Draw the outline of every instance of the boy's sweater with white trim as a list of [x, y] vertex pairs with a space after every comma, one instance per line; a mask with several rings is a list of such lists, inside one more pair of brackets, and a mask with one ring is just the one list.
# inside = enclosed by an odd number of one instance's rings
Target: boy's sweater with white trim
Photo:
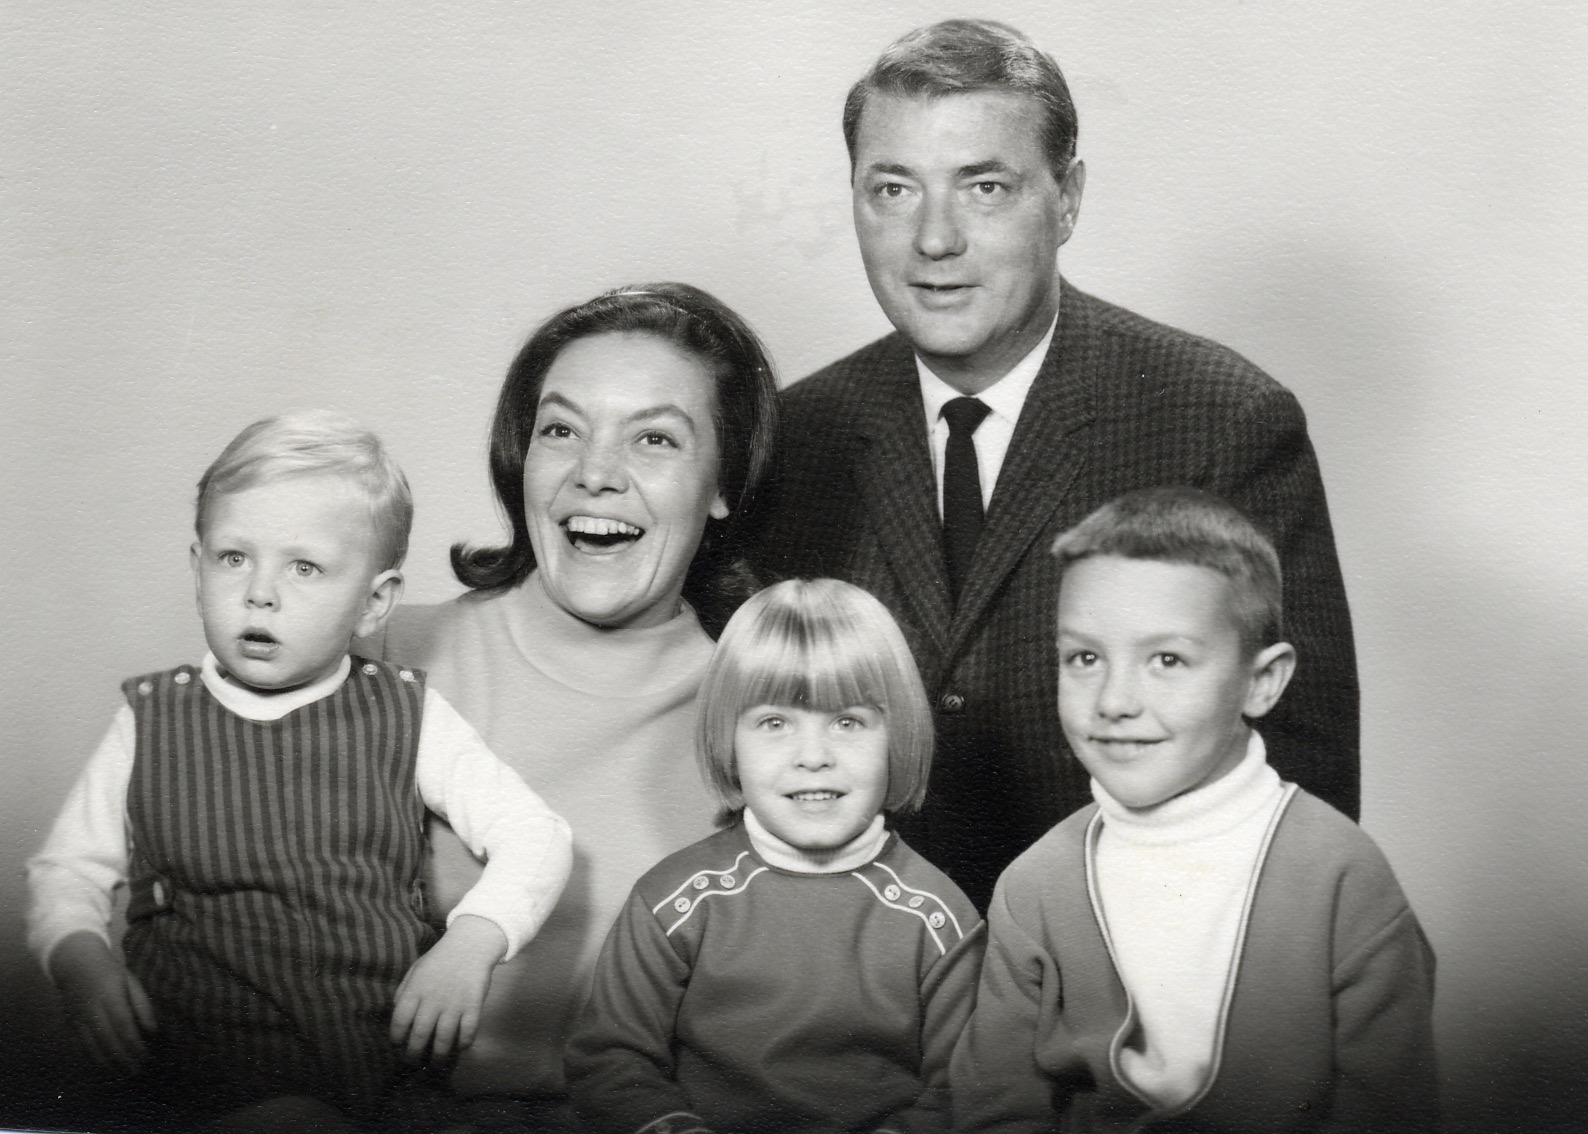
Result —
[[1365, 833], [1329, 805], [1296, 788], [1284, 807], [1259, 869], [1209, 1081], [1185, 1105], [1169, 1110], [1154, 1107], [1124, 1081], [1120, 1052], [1138, 1038], [1135, 1006], [1121, 981], [1094, 909], [1097, 841], [1103, 821], [1094, 803], [1061, 823], [1011, 865], [998, 882], [989, 917], [989, 943], [975, 1014], [952, 1058], [955, 1129], [998, 1132], [1151, 1130], [1252, 1132], [1437, 1130], [1439, 1122], [1431, 1024], [1434, 960], [1426, 939], [1382, 853]]

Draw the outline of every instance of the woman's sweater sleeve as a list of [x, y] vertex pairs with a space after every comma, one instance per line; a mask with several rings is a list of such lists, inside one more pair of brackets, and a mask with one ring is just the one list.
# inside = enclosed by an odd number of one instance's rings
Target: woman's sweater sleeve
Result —
[[570, 1093], [585, 1127], [593, 1134], [652, 1134], [664, 1127], [672, 1134], [706, 1134], [706, 1124], [691, 1108], [687, 1096], [676, 1082], [673, 1054], [674, 1023], [689, 980], [690, 967], [676, 951], [637, 887], [610, 932], [596, 965], [591, 993], [567, 1046], [566, 1067]]

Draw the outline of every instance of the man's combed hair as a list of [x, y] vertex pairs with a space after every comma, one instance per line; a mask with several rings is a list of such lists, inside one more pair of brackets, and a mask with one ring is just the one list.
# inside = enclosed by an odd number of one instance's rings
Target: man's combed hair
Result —
[[1187, 564], [1210, 568], [1229, 579], [1234, 601], [1233, 610], [1244, 647], [1252, 653], [1281, 640], [1283, 632], [1281, 567], [1272, 542], [1239, 510], [1213, 494], [1190, 487], [1157, 487], [1126, 493], [1098, 509], [1057, 538], [1051, 549], [1062, 571], [1079, 560], [1102, 556]]
[[342, 413], [325, 410], [298, 410], [263, 419], [246, 426], [208, 467], [198, 483], [195, 530], [202, 541], [208, 510], [215, 498], [288, 477], [321, 474], [346, 478], [365, 494], [377, 540], [377, 559], [383, 570], [399, 567], [406, 555], [413, 514], [412, 496], [406, 478], [375, 434]]
[[697, 754], [704, 777], [723, 803], [726, 818], [744, 808], [734, 753], [735, 730], [741, 713], [756, 705], [782, 705], [829, 713], [856, 706], [871, 706], [882, 712], [888, 732], [889, 774], [884, 811], [917, 810], [925, 795], [934, 738], [930, 707], [911, 651], [895, 621], [880, 601], [860, 587], [834, 579], [791, 579], [771, 586], [749, 599], [728, 622], [702, 682], [697, 711]]
[[886, 48], [866, 74], [850, 89], [843, 112], [843, 131], [853, 171], [860, 122], [867, 100], [874, 94], [933, 98], [955, 93], [985, 90], [1007, 91], [1029, 95], [1040, 105], [1044, 118], [1040, 134], [1055, 178], [1061, 181], [1075, 156], [1079, 122], [1069, 88], [1056, 62], [1019, 31], [996, 21], [977, 19], [951, 19], [911, 31]]

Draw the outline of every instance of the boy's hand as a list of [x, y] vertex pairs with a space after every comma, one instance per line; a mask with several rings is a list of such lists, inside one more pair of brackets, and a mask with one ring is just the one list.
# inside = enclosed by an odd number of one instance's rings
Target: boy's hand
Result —
[[69, 1018], [101, 1064], [124, 1075], [136, 1071], [145, 1054], [144, 1033], [155, 1031], [157, 1025], [151, 1004], [139, 981], [112, 952], [103, 939], [92, 933], [76, 932], [61, 940], [49, 954], [49, 973], [64, 999]]
[[494, 968], [506, 953], [508, 939], [494, 922], [468, 914], [458, 916], [441, 939], [408, 970], [397, 992], [390, 1032], [393, 1044], [406, 1044], [405, 1057], [411, 1062], [421, 1061], [428, 1047], [437, 1060], [469, 1046], [474, 1040], [481, 1009]]

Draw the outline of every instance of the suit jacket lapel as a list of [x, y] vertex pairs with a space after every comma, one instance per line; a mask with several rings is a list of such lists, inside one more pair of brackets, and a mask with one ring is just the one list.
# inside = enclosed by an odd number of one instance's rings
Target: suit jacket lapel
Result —
[[941, 526], [936, 503], [935, 482], [913, 352], [901, 338], [895, 337], [860, 405], [862, 417], [856, 428], [869, 439], [856, 468], [860, 491], [866, 503], [871, 526], [918, 624], [940, 651], [946, 642], [952, 611], [942, 547]]
[[1093, 335], [1087, 298], [1061, 282], [1060, 322], [1047, 356], [1022, 408], [999, 478], [958, 608], [954, 612], [947, 645], [951, 652], [957, 649], [988, 605], [996, 591], [1058, 509], [1085, 456], [1078, 435], [1090, 421], [1094, 401], [1089, 376], [1094, 370], [1089, 360]]

